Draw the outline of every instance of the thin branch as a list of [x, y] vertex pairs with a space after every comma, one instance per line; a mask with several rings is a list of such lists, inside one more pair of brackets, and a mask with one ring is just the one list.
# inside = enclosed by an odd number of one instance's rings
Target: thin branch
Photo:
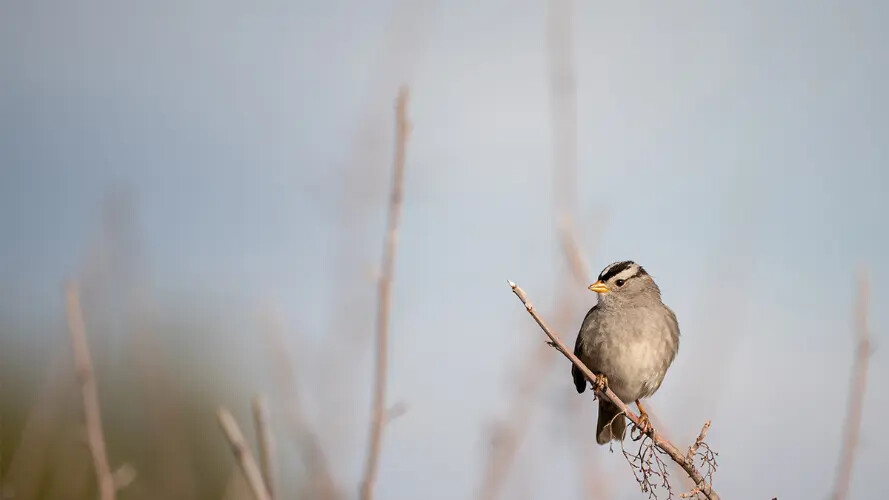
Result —
[[92, 457], [101, 500], [114, 500], [116, 496], [115, 482], [108, 461], [102, 428], [100, 408], [96, 383], [93, 367], [86, 337], [85, 327], [78, 289], [76, 283], [70, 283], [66, 291], [67, 313], [67, 322], [74, 351], [75, 365], [81, 388], [88, 442]]
[[[711, 424], [711, 420], [707, 420], [703, 426], [699, 434], [694, 443], [690, 446], [686, 455], [686, 459], [689, 463], [693, 463], [696, 457], [700, 460], [702, 469], [704, 470], [704, 476], [708, 483], [712, 485], [712, 476], [717, 466], [716, 459], [717, 454], [711, 450], [709, 446], [705, 441], [707, 433]], [[697, 486], [693, 486], [690, 491], [681, 494], [679, 498], [696, 498], [703, 493]]]
[[396, 102], [396, 142], [392, 184], [388, 214], [387, 230], [383, 255], [381, 273], [378, 284], [378, 306], [376, 332], [376, 365], [374, 385], [374, 394], [370, 426], [370, 434], [365, 467], [360, 494], [361, 500], [371, 500], [378, 471], [383, 431], [386, 419], [386, 393], [388, 338], [391, 286], [393, 277], [398, 235], [398, 228], [402, 207], [406, 147], [410, 126], [407, 116], [408, 91], [407, 87], [401, 87]]
[[217, 412], [218, 422], [229, 442], [236, 459], [256, 500], [271, 500], [268, 489], [264, 483], [262, 474], [251, 453], [248, 445], [235, 419], [227, 409], [223, 408], [219, 408]]
[[253, 415], [257, 438], [259, 451], [259, 457], [263, 480], [268, 490], [270, 499], [275, 499], [277, 496], [277, 474], [275, 457], [276, 455], [276, 444], [270, 428], [268, 406], [265, 400], [262, 396], [256, 395], [253, 400], [252, 405]]
[[863, 272], [859, 279], [857, 301], [855, 315], [855, 330], [858, 342], [852, 376], [848, 411], [846, 418], [843, 444], [837, 471], [833, 495], [833, 500], [843, 500], [848, 498], [856, 450], [859, 440], [860, 427], [867, 377], [868, 361], [871, 350], [867, 324], [868, 320], [869, 289], [867, 276]]
[[[538, 314], [536, 310], [529, 301], [524, 291], [510, 280], [509, 284], [512, 290], [525, 306], [529, 313], [541, 328], [550, 340], [552, 345], [570, 360], [584, 375], [592, 384], [597, 396], [606, 399], [619, 408], [636, 427], [641, 429], [639, 417], [628, 409], [626, 404], [622, 401], [605, 385], [604, 381], [585, 366], [550, 328]], [[678, 448], [651, 428], [647, 434], [658, 448], [671, 457], [688, 474], [702, 494], [711, 500], [718, 500], [719, 496], [706, 481], [704, 477], [691, 462], [686, 460], [686, 458]]]
[[706, 434], [711, 424], [710, 420], [707, 420], [703, 426], [700, 432], [693, 445], [689, 447], [686, 457], [687, 461], [691, 461], [706, 438]]

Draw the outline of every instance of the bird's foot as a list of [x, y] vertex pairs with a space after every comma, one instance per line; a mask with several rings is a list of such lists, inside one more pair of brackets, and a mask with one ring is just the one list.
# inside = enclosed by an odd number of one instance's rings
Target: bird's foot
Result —
[[607, 377], [603, 374], [597, 374], [596, 381], [592, 384], [596, 392], [604, 392], [608, 388], [608, 384]]
[[639, 400], [636, 400], [635, 402], [640, 413], [638, 421], [636, 425], [640, 432], [639, 439], [643, 435], [650, 435], [654, 430], [650, 422], [649, 416], [642, 406]]
[[644, 434], [649, 434], [653, 429], [650, 422], [649, 418], [646, 414], [642, 413], [639, 418], [639, 422], [638, 427], [639, 425], [640, 431]]

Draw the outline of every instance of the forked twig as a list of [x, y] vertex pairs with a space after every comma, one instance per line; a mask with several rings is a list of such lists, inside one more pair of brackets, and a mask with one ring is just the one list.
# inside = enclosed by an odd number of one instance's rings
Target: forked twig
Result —
[[869, 289], [867, 276], [863, 272], [859, 279], [857, 303], [855, 313], [855, 330], [858, 342], [852, 377], [849, 404], [846, 420], [841, 454], [837, 469], [833, 495], [833, 500], [843, 500], [848, 498], [856, 449], [859, 441], [860, 425], [867, 379], [868, 360], [871, 350], [867, 325], [868, 319]]
[[[706, 435], [712, 422], [706, 421], [694, 443], [690, 446], [686, 456], [686, 460], [693, 464], [696, 457], [700, 460], [701, 467], [705, 469], [704, 476], [707, 483], [712, 485], [712, 477], [717, 465], [716, 460], [717, 455], [709, 446], [705, 441]], [[696, 497], [702, 493], [699, 487], [696, 486], [689, 491], [680, 495], [680, 498], [692, 498]]]
[[[597, 396], [608, 400], [617, 407], [638, 428], [642, 428], [639, 417], [635, 414], [607, 387], [606, 383], [586, 367], [548, 326], [529, 301], [525, 292], [510, 280], [509, 284], [512, 290], [525, 306], [528, 312], [541, 328], [550, 340], [551, 344], [574, 364], [592, 384]], [[719, 496], [692, 462], [687, 459], [677, 447], [657, 433], [655, 429], [651, 428], [646, 435], [654, 442], [655, 446], [665, 453], [683, 469], [694, 482], [697, 489], [707, 498], [711, 500], [718, 500]]]
[[360, 493], [361, 500], [371, 500], [378, 471], [383, 431], [386, 420], [386, 400], [388, 340], [388, 331], [391, 296], [391, 290], [398, 236], [398, 229], [402, 206], [406, 148], [410, 127], [407, 115], [408, 91], [407, 87], [401, 87], [396, 102], [396, 142], [392, 184], [388, 213], [387, 230], [382, 260], [382, 266], [378, 284], [378, 304], [376, 334], [376, 361], [373, 403], [371, 415], [369, 443]]
[[101, 422], [101, 415], [95, 376], [88, 345], [78, 288], [74, 282], [67, 286], [66, 295], [67, 323], [74, 351], [75, 365], [81, 388], [88, 442], [92, 457], [101, 500], [113, 500], [116, 496], [116, 489], [114, 477], [109, 466]]
[[233, 452], [238, 463], [256, 500], [271, 500], [268, 489], [264, 483], [261, 470], [254, 459], [249, 447], [233, 415], [226, 408], [219, 408], [217, 412], [218, 421], [230, 444]]
[[689, 449], [686, 455], [686, 460], [691, 461], [706, 438], [706, 434], [711, 424], [710, 420], [707, 420], [703, 426], [700, 432], [693, 445], [689, 447]]
[[[638, 450], [634, 453], [628, 452], [625, 447], [625, 441], [622, 437], [620, 444], [622, 453], [630, 466], [633, 474], [643, 493], [647, 493], [649, 498], [656, 498], [655, 489], [660, 487], [668, 491], [668, 498], [672, 497], [672, 489], [668, 477], [667, 465], [661, 457], [661, 452], [655, 445], [649, 435], [642, 434], [638, 436], [631, 436], [631, 438], [640, 440]], [[622, 418], [619, 414], [616, 418]]]

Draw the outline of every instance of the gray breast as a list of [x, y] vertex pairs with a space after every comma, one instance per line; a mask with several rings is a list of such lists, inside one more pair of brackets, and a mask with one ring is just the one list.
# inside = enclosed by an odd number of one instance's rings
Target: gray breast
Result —
[[678, 350], [679, 330], [674, 314], [663, 304], [649, 306], [615, 309], [597, 309], [588, 316], [581, 331], [580, 353], [583, 361], [594, 371], [606, 375], [610, 387], [621, 400], [628, 402], [650, 396], [659, 388], [666, 372]]

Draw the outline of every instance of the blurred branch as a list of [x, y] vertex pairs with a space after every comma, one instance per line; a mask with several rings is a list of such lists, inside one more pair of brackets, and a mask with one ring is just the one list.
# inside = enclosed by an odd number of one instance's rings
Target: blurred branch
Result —
[[271, 500], [267, 486], [264, 484], [262, 474], [251, 453], [248, 445], [236, 421], [230, 412], [224, 408], [219, 408], [217, 412], [218, 421], [230, 444], [236, 459], [245, 477], [256, 500]]
[[868, 332], [868, 326], [869, 286], [867, 277], [863, 272], [859, 278], [858, 293], [855, 315], [855, 330], [858, 342], [852, 375], [849, 404], [846, 418], [843, 444], [838, 465], [833, 495], [833, 500], [843, 500], [848, 498], [855, 455], [859, 439], [860, 428], [867, 377], [868, 360], [871, 350]]
[[546, 345], [539, 345], [526, 360], [520, 371], [518, 386], [519, 391], [508, 413], [509, 421], [494, 423], [491, 434], [491, 447], [481, 484], [478, 491], [478, 500], [492, 500], [498, 497], [509, 469], [513, 463], [520, 443], [520, 438], [524, 436], [531, 421], [532, 411], [537, 405], [534, 404], [535, 397], [539, 391], [545, 374], [552, 365], [552, 357], [548, 356]]
[[[632, 413], [629, 409], [606, 385], [604, 381], [585, 366], [549, 327], [537, 313], [524, 291], [513, 282], [509, 282], [510, 287], [525, 306], [529, 313], [549, 338], [553, 346], [570, 360], [584, 375], [593, 385], [597, 396], [608, 400], [619, 408], [624, 415], [639, 429], [643, 428], [637, 415]], [[668, 455], [674, 461], [681, 466], [693, 481], [700, 493], [711, 500], [718, 500], [719, 497], [692, 462], [687, 460], [678, 448], [659, 434], [651, 426], [645, 435], [653, 442], [656, 447]]]
[[257, 438], [259, 451], [259, 457], [263, 480], [268, 490], [269, 497], [274, 500], [277, 496], [277, 478], [275, 457], [276, 453], [276, 445], [270, 428], [268, 406], [265, 400], [262, 396], [256, 395], [253, 400], [252, 405], [253, 415]]
[[568, 213], [563, 213], [559, 220], [559, 225], [561, 245], [563, 254], [570, 268], [571, 275], [577, 284], [586, 288], [591, 282], [592, 273], [586, 260], [583, 256], [579, 239], [573, 219]]
[[574, 213], [577, 205], [577, 167], [578, 163], [577, 132], [577, 98], [573, 51], [572, 27], [572, 0], [549, 0], [548, 5], [548, 21], [547, 25], [548, 45], [549, 79], [553, 149], [553, 200], [557, 213]]
[[101, 500], [113, 500], [116, 496], [115, 482], [108, 462], [102, 428], [101, 417], [97, 387], [86, 336], [84, 321], [80, 302], [78, 289], [76, 283], [70, 283], [66, 289], [67, 315], [68, 326], [74, 351], [75, 365], [77, 374], [81, 387], [88, 442], [93, 460]]
[[53, 441], [53, 429], [60, 426], [64, 408], [67, 408], [67, 398], [72, 391], [71, 385], [78, 385], [71, 380], [68, 362], [71, 357], [67, 348], [63, 352], [59, 352], [50, 359], [49, 368], [42, 387], [37, 392], [37, 398], [27, 415], [17, 445], [10, 456], [0, 495], [0, 499], [16, 498], [36, 498], [39, 494], [41, 481], [49, 467], [51, 442]]
[[327, 500], [338, 500], [340, 496], [329, 470], [326, 456], [316, 433], [302, 412], [298, 395], [296, 373], [292, 363], [287, 354], [287, 349], [280, 331], [280, 321], [277, 314], [268, 313], [267, 338], [275, 366], [275, 375], [284, 395], [288, 423], [297, 440], [298, 448], [310, 479], [308, 486], [312, 497]]
[[378, 306], [376, 336], [376, 366], [374, 384], [374, 394], [370, 426], [370, 435], [360, 497], [364, 500], [371, 500], [378, 471], [383, 431], [386, 419], [386, 393], [388, 338], [391, 287], [394, 271], [394, 266], [398, 235], [398, 227], [402, 206], [406, 148], [410, 127], [407, 115], [408, 87], [401, 87], [396, 102], [396, 142], [392, 184], [388, 214], [387, 230], [381, 272], [378, 285]]
[[[579, 175], [577, 80], [574, 40], [574, 0], [547, 0], [548, 75], [552, 139], [553, 207], [561, 243], [562, 253], [568, 266], [567, 274], [560, 272], [556, 284], [559, 294], [556, 298], [559, 310], [554, 317], [557, 327], [561, 328], [574, 323], [579, 298], [570, 286], [572, 282], [584, 288], [577, 288], [582, 291], [589, 285], [591, 274], [574, 222], [578, 212], [578, 181]], [[583, 491], [587, 499], [607, 497], [607, 480], [596, 465], [596, 458], [590, 446], [582, 440], [573, 440]], [[578, 430], [585, 429], [586, 423], [577, 418], [572, 420]], [[580, 404], [570, 406], [578, 417], [581, 409]]]

